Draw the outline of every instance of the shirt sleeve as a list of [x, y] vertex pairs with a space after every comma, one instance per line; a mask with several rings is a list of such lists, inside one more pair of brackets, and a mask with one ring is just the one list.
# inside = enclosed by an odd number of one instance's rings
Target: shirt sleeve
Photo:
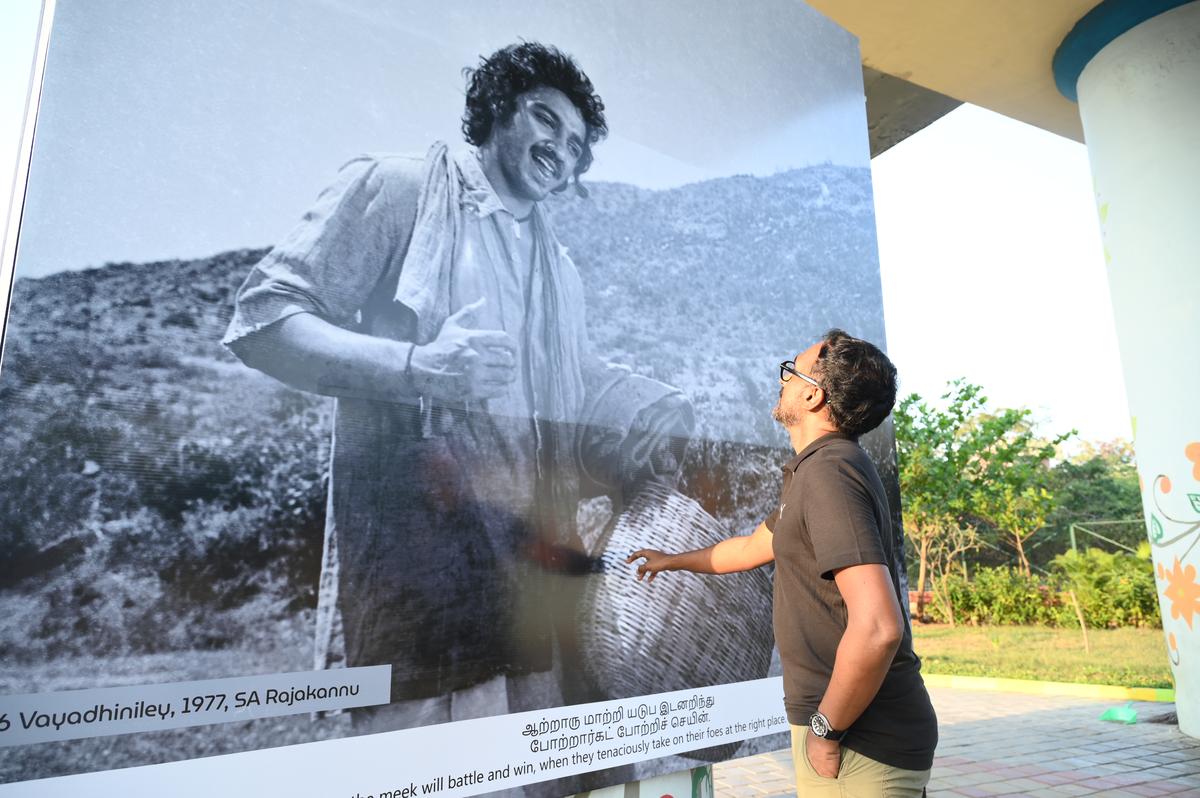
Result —
[[763, 522], [767, 529], [773, 534], [775, 533], [775, 527], [781, 516], [781, 512], [779, 507], [777, 507], [769, 513]]
[[817, 565], [823, 578], [832, 580], [835, 570], [862, 564], [888, 564], [883, 548], [876, 506], [865, 476], [849, 462], [840, 458], [821, 457], [819, 453], [806, 469], [802, 501], [805, 526], [809, 533]]
[[239, 343], [255, 332], [295, 314], [310, 312], [336, 325], [346, 327], [354, 325], [357, 315], [388, 266], [402, 240], [395, 229], [397, 216], [378, 159], [364, 156], [347, 163], [339, 172], [334, 182], [324, 190], [296, 227], [255, 266], [237, 293], [235, 311], [222, 343], [236, 350]]

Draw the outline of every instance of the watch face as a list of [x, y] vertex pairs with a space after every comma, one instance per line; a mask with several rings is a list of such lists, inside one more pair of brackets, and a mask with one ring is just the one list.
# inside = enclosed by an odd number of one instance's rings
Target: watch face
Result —
[[824, 738], [830, 730], [828, 722], [822, 714], [818, 713], [814, 713], [810, 719], [810, 725], [815, 735]]

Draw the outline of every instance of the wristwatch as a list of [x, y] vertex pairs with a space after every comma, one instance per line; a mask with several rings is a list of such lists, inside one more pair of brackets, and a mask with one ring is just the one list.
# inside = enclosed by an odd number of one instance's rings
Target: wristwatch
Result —
[[844, 736], [846, 732], [833, 729], [827, 717], [819, 711], [815, 711], [810, 717], [809, 724], [814, 735], [823, 739], [836, 742], [841, 740]]

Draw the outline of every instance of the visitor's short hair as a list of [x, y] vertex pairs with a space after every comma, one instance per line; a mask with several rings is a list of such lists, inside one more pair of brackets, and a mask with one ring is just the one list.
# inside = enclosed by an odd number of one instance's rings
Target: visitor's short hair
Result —
[[504, 47], [486, 58], [481, 57], [478, 67], [464, 69], [467, 85], [465, 110], [462, 122], [462, 129], [467, 142], [478, 147], [487, 140], [495, 124], [506, 122], [516, 110], [516, 97], [537, 87], [549, 87], [562, 91], [579, 111], [586, 126], [587, 136], [574, 175], [576, 179], [590, 168], [593, 159], [591, 147], [605, 137], [608, 131], [603, 102], [595, 91], [591, 82], [572, 57], [563, 53], [555, 47], [534, 42], [522, 42]]
[[879, 348], [868, 342], [851, 336], [839, 329], [831, 329], [824, 335], [813, 371], [824, 392], [831, 419], [839, 431], [856, 438], [878, 427], [892, 411], [897, 395], [897, 370], [890, 360]]

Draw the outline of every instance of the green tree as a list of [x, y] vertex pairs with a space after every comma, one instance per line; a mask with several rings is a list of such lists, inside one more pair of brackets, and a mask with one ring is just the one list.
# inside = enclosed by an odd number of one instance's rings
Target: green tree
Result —
[[918, 553], [918, 615], [924, 614], [924, 594], [932, 578], [936, 591], [946, 571], [963, 555], [979, 546], [978, 526], [983, 522], [994, 528], [1011, 547], [1024, 574], [1030, 571], [1024, 544], [1043, 527], [1054, 506], [1047, 463], [1067, 434], [1048, 440], [1039, 439], [1029, 421], [1030, 410], [1006, 409], [990, 413], [981, 387], [961, 379], [951, 382], [940, 403], [932, 404], [913, 393], [902, 400], [895, 414], [900, 483], [907, 531]]
[[1111, 522], [1130, 519], [1129, 525], [1107, 524], [1096, 529], [1105, 535], [1134, 549], [1146, 538], [1139, 484], [1131, 446], [1127, 441], [1116, 440], [1097, 444], [1085, 443], [1075, 455], [1056, 464], [1051, 470], [1051, 490], [1055, 497], [1055, 508], [1046, 521], [1047, 535], [1053, 539], [1038, 549], [1039, 562], [1046, 565], [1055, 555], [1066, 551], [1069, 528], [1073, 524], [1095, 521]]
[[933, 538], [928, 550], [931, 591], [935, 603], [952, 627], [957, 623], [953, 605], [953, 588], [956, 581], [965, 580], [965, 573], [958, 573], [955, 567], [967, 553], [976, 550], [979, 546], [979, 534], [973, 525], [946, 526], [943, 533]]
[[973, 483], [972, 502], [974, 513], [991, 525], [1012, 549], [1022, 573], [1029, 577], [1031, 569], [1026, 549], [1028, 541], [1046, 526], [1047, 519], [1055, 507], [1050, 465], [1059, 445], [1074, 433], [1065, 433], [1048, 440], [1038, 438], [1029, 420], [1030, 411], [1026, 409], [1006, 409], [979, 417], [979, 438], [987, 442], [979, 458], [971, 463], [969, 471]]
[[[960, 555], [975, 544], [974, 537], [960, 534], [963, 519], [974, 505], [974, 489], [966, 475], [989, 445], [976, 421], [987, 405], [981, 387], [961, 380], [950, 383], [940, 406], [930, 404], [914, 392], [901, 401], [894, 415], [898, 453], [900, 486], [908, 537], [914, 542], [918, 556], [918, 571], [916, 583], [919, 618], [925, 614], [924, 596], [931, 577], [931, 565], [940, 570], [953, 560], [953, 553]], [[970, 541], [966, 550], [961, 545], [964, 540]]]

